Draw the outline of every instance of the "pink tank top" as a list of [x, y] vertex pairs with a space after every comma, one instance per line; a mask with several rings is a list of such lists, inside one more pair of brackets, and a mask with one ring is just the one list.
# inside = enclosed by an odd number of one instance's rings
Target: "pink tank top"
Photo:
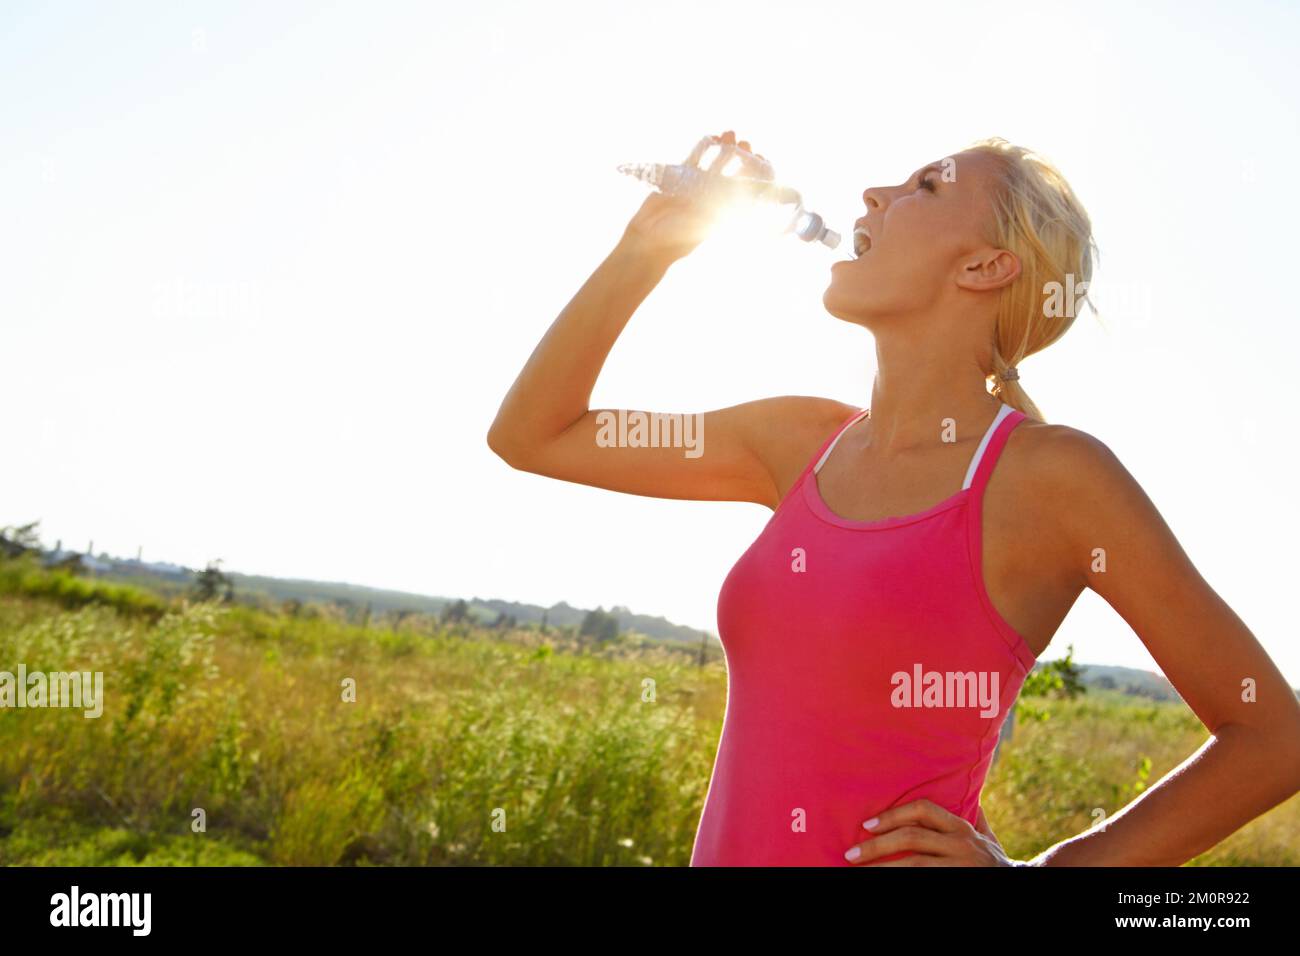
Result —
[[831, 511], [820, 495], [815, 476], [844, 431], [869, 413], [865, 409], [852, 416], [818, 452], [724, 581], [718, 601], [719, 632], [726, 658], [728, 690], [721, 738], [690, 861], [691, 866], [850, 866], [844, 851], [872, 836], [860, 824], [881, 811], [924, 797], [975, 825], [981, 791], [1003, 721], [1036, 658], [1030, 647], [993, 607], [985, 587], [981, 563], [981, 504], [985, 487], [1011, 430], [1027, 416], [1004, 403], [974, 453], [961, 491], [919, 513], [870, 521], [847, 520]]

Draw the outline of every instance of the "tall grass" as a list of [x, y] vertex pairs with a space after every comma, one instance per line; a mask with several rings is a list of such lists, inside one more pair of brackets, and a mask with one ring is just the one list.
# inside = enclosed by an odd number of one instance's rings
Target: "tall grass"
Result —
[[165, 612], [166, 604], [158, 596], [138, 588], [78, 577], [66, 571], [47, 570], [30, 560], [0, 559], [0, 594], [17, 594], [45, 598], [65, 608], [76, 608], [91, 604], [114, 607], [126, 613], [155, 620]]
[[[241, 607], [168, 602], [135, 589], [0, 567], [0, 670], [103, 671], [104, 715], [96, 720], [62, 708], [0, 711], [0, 864], [429, 865], [686, 865], [705, 794], [725, 702], [725, 674], [719, 661], [699, 668], [691, 655], [657, 648], [593, 651], [530, 631], [426, 628], [426, 633], [359, 627], [321, 617], [303, 618]], [[1024, 857], [1089, 826], [1098, 807], [1109, 815], [1134, 796], [1145, 772], [1152, 782], [1203, 742], [1204, 730], [1182, 704], [1135, 704], [1120, 695], [1090, 695], [1079, 701], [1036, 700], [1036, 710], [1050, 717], [1018, 726], [990, 776], [983, 805], [1009, 853]], [[1293, 799], [1195, 861], [1202, 864], [1296, 864], [1299, 821]]]

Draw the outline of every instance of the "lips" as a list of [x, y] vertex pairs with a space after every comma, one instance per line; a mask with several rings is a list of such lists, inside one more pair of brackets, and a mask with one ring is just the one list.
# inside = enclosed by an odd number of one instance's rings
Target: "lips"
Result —
[[870, 249], [872, 245], [872, 240], [870, 232], [866, 226], [860, 224], [855, 227], [853, 234], [853, 240], [854, 258], [859, 258], [867, 253]]

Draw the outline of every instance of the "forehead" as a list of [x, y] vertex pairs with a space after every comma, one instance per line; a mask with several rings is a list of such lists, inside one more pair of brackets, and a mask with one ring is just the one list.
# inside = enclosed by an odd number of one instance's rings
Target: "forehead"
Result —
[[995, 172], [995, 159], [983, 151], [967, 150], [933, 160], [916, 170], [932, 170], [945, 175], [948, 181], [959, 183], [965, 178], [982, 182]]

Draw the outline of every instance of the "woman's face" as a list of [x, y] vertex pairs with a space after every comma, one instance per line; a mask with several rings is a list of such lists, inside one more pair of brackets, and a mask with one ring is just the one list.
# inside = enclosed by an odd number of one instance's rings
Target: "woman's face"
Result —
[[823, 296], [823, 304], [833, 316], [872, 327], [880, 320], [918, 314], [943, 306], [946, 301], [1006, 283], [993, 281], [997, 274], [1015, 266], [989, 242], [992, 207], [988, 200], [997, 170], [995, 159], [982, 152], [970, 151], [943, 158], [916, 170], [902, 185], [869, 188], [862, 194], [867, 213], [854, 223], [870, 231], [870, 248], [857, 259], [833, 263], [831, 281]]

